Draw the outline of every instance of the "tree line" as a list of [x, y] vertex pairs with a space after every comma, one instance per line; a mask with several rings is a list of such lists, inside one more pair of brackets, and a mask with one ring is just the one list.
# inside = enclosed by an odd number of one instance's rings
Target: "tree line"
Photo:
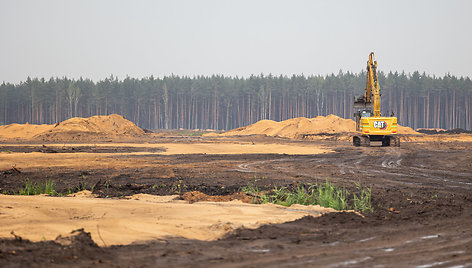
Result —
[[[143, 128], [150, 129], [211, 129], [226, 130], [247, 125], [262, 119], [269, 119], [279, 121], [296, 117], [314, 117], [320, 115], [334, 114], [344, 118], [353, 118], [353, 98], [363, 94], [366, 82], [366, 72], [355, 73], [341, 72], [325, 76], [315, 75], [295, 75], [291, 76], [255, 75], [245, 78], [218, 75], [189, 77], [185, 76], [166, 76], [161, 78], [149, 77], [139, 79], [128, 77], [122, 79], [112, 76], [96, 82], [89, 79], [49, 78], [29, 78], [17, 84], [3, 82], [0, 86], [0, 124], [20, 123], [51, 124], [73, 117], [85, 117], [115, 113], [120, 114]], [[386, 116], [393, 114], [397, 116], [400, 124], [416, 128], [461, 128], [470, 130], [472, 126], [472, 84], [470, 78], [447, 75], [443, 77], [431, 76], [417, 72], [410, 74], [391, 72], [387, 74], [379, 72], [379, 79], [381, 88], [382, 114]]]

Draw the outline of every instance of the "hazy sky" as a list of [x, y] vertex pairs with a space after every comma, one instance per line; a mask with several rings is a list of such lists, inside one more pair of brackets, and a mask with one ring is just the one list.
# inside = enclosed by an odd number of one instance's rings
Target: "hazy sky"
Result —
[[375, 51], [380, 70], [412, 72], [416, 70], [439, 76], [449, 73], [459, 76], [472, 76], [472, 1], [445, 0], [441, 1], [426, 0], [378, 1], [308, 1], [288, 0], [284, 1], [266, 0], [239, 1], [215, 0], [172, 1], [62, 0], [0, 0], [0, 81], [13, 82], [23, 81], [28, 77], [85, 77], [97, 80], [113, 75], [123, 78], [127, 75], [134, 77], [175, 75], [206, 75], [217, 74], [245, 76], [252, 74], [329, 74], [340, 70], [358, 72], [364, 68], [370, 51]]

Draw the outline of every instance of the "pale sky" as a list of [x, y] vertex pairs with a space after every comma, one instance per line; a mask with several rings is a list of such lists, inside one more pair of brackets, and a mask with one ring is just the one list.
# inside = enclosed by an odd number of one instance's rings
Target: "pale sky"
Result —
[[249, 0], [128, 1], [108, 0], [0, 0], [0, 81], [17, 83], [29, 77], [51, 77], [90, 78], [96, 81], [114, 75], [123, 78], [127, 75], [138, 78], [150, 76], [161, 77], [165, 75], [207, 75], [218, 74], [246, 77], [253, 74], [337, 74], [339, 70], [357, 72], [365, 68], [369, 52], [374, 51], [381, 71], [413, 72], [417, 70], [431, 75], [442, 76], [448, 73], [458, 76], [472, 76], [472, 1], [446, 0], [355, 1]]

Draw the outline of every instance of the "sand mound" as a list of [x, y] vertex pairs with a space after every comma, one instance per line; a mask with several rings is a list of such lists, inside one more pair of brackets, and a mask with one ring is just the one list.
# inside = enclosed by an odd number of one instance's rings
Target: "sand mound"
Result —
[[55, 125], [53, 129], [54, 132], [71, 132], [75, 131], [80, 132], [87, 132], [117, 135], [141, 135], [145, 133], [141, 128], [137, 127], [134, 123], [126, 119], [122, 116], [117, 114], [112, 114], [107, 116], [95, 116], [88, 118], [72, 118], [62, 122]]
[[0, 126], [0, 139], [12, 139], [27, 140], [31, 139], [50, 140], [76, 140], [84, 138], [107, 136], [135, 136], [144, 134], [144, 131], [132, 122], [117, 114], [113, 114], [106, 116], [93, 116], [89, 118], [72, 118], [54, 125], [36, 125], [25, 123], [27, 124], [13, 124], [5, 126]]
[[[295, 118], [279, 122], [268, 120], [262, 120], [248, 126], [230, 130], [221, 134], [213, 134], [210, 136], [227, 136], [260, 134], [270, 136], [275, 136], [291, 138], [299, 138], [304, 136], [302, 135], [313, 134], [319, 134], [326, 133], [331, 134], [351, 132], [355, 132], [355, 122], [350, 119], [344, 119], [334, 115], [330, 115], [326, 116], [318, 116], [314, 118], [304, 118], [306, 117]], [[397, 126], [399, 134], [420, 134], [408, 127]]]
[[225, 132], [219, 135], [226, 136], [262, 134], [269, 136], [277, 136], [291, 138], [295, 138], [300, 137], [305, 134], [353, 132], [355, 128], [355, 121], [348, 119], [344, 119], [334, 115], [329, 115], [327, 116], [319, 116], [310, 119], [304, 117], [289, 119], [284, 121], [278, 122], [270, 120], [262, 120], [248, 126], [239, 128]]
[[98, 196], [99, 195], [93, 194], [92, 193], [92, 192], [88, 190], [83, 190], [81, 191], [67, 195], [69, 197], [87, 198], [94, 198]]
[[0, 139], [30, 139], [39, 133], [43, 133], [48, 131], [52, 129], [53, 125], [45, 125], [47, 124], [40, 125], [36, 125], [27, 123], [25, 124], [13, 124], [2, 126], [0, 126]]
[[418, 132], [417, 132], [414, 130], [412, 128], [399, 125], [398, 124], [397, 131], [398, 129], [398, 134], [413, 134], [411, 135], [422, 134]]

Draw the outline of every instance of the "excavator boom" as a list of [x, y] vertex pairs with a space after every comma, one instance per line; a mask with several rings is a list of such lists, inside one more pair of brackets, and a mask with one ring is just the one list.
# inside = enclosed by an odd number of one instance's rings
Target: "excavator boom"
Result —
[[380, 111], [380, 88], [378, 79], [377, 74], [377, 61], [374, 60], [374, 52], [370, 52], [369, 59], [367, 63], [367, 82], [365, 94], [365, 98], [367, 102], [372, 103], [374, 114], [374, 116], [379, 117], [381, 116]]

